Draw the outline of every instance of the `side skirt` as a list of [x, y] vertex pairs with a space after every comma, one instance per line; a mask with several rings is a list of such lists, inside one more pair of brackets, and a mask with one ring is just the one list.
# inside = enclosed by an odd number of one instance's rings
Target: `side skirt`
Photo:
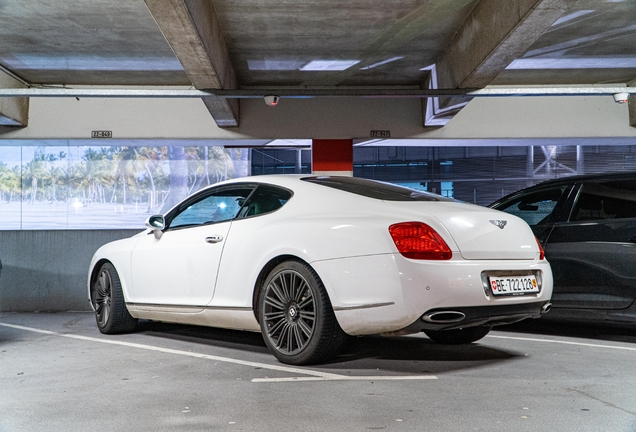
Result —
[[164, 322], [195, 325], [260, 332], [260, 327], [254, 315], [252, 308], [235, 308], [188, 306], [172, 305], [163, 305], [132, 303], [126, 303], [129, 313], [135, 318]]

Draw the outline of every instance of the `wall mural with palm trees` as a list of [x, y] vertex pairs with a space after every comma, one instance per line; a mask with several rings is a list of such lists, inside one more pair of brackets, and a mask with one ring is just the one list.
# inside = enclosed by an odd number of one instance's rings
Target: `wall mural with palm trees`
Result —
[[0, 230], [38, 229], [97, 229], [142, 228], [144, 221], [150, 214], [163, 213], [186, 196], [204, 187], [226, 179], [249, 176], [249, 149], [229, 149], [217, 146], [186, 147], [182, 146], [89, 146], [34, 147], [2, 146], [0, 150]]

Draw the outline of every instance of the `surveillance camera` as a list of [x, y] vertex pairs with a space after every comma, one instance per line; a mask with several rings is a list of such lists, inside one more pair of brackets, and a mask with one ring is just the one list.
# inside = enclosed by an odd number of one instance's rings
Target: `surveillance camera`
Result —
[[280, 97], [278, 96], [273, 95], [269, 95], [264, 97], [264, 100], [267, 105], [272, 107], [277, 105], [279, 101]]
[[629, 98], [630, 94], [625, 92], [623, 93], [617, 93], [613, 95], [613, 98], [616, 103], [623, 104], [627, 102]]

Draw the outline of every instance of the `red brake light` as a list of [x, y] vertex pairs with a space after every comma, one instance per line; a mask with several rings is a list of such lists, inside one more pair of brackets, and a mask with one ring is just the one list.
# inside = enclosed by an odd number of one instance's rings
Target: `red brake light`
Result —
[[448, 260], [452, 258], [452, 252], [446, 243], [432, 227], [420, 222], [405, 222], [392, 225], [389, 228], [390, 234], [400, 254], [407, 258], [429, 260]]
[[544, 260], [545, 258], [545, 253], [543, 248], [540, 242], [536, 237], [535, 235], [535, 239], [537, 243], [539, 250], [540, 256], [540, 260]]

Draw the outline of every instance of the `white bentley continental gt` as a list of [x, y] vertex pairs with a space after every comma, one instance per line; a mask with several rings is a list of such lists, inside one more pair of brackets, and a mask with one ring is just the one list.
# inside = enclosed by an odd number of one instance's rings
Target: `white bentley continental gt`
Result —
[[304, 175], [275, 175], [237, 179], [219, 183], [191, 195], [164, 215], [151, 216], [143, 233], [104, 245], [93, 256], [88, 275], [88, 293], [100, 332], [110, 334], [133, 331], [139, 319], [256, 331], [261, 331], [269, 350], [283, 363], [304, 364], [322, 362], [336, 355], [351, 335], [400, 335], [422, 332], [438, 343], [467, 344], [484, 337], [493, 326], [539, 317], [549, 310], [553, 284], [551, 268], [529, 226], [523, 220], [509, 214], [386, 183], [350, 177], [320, 177]]

